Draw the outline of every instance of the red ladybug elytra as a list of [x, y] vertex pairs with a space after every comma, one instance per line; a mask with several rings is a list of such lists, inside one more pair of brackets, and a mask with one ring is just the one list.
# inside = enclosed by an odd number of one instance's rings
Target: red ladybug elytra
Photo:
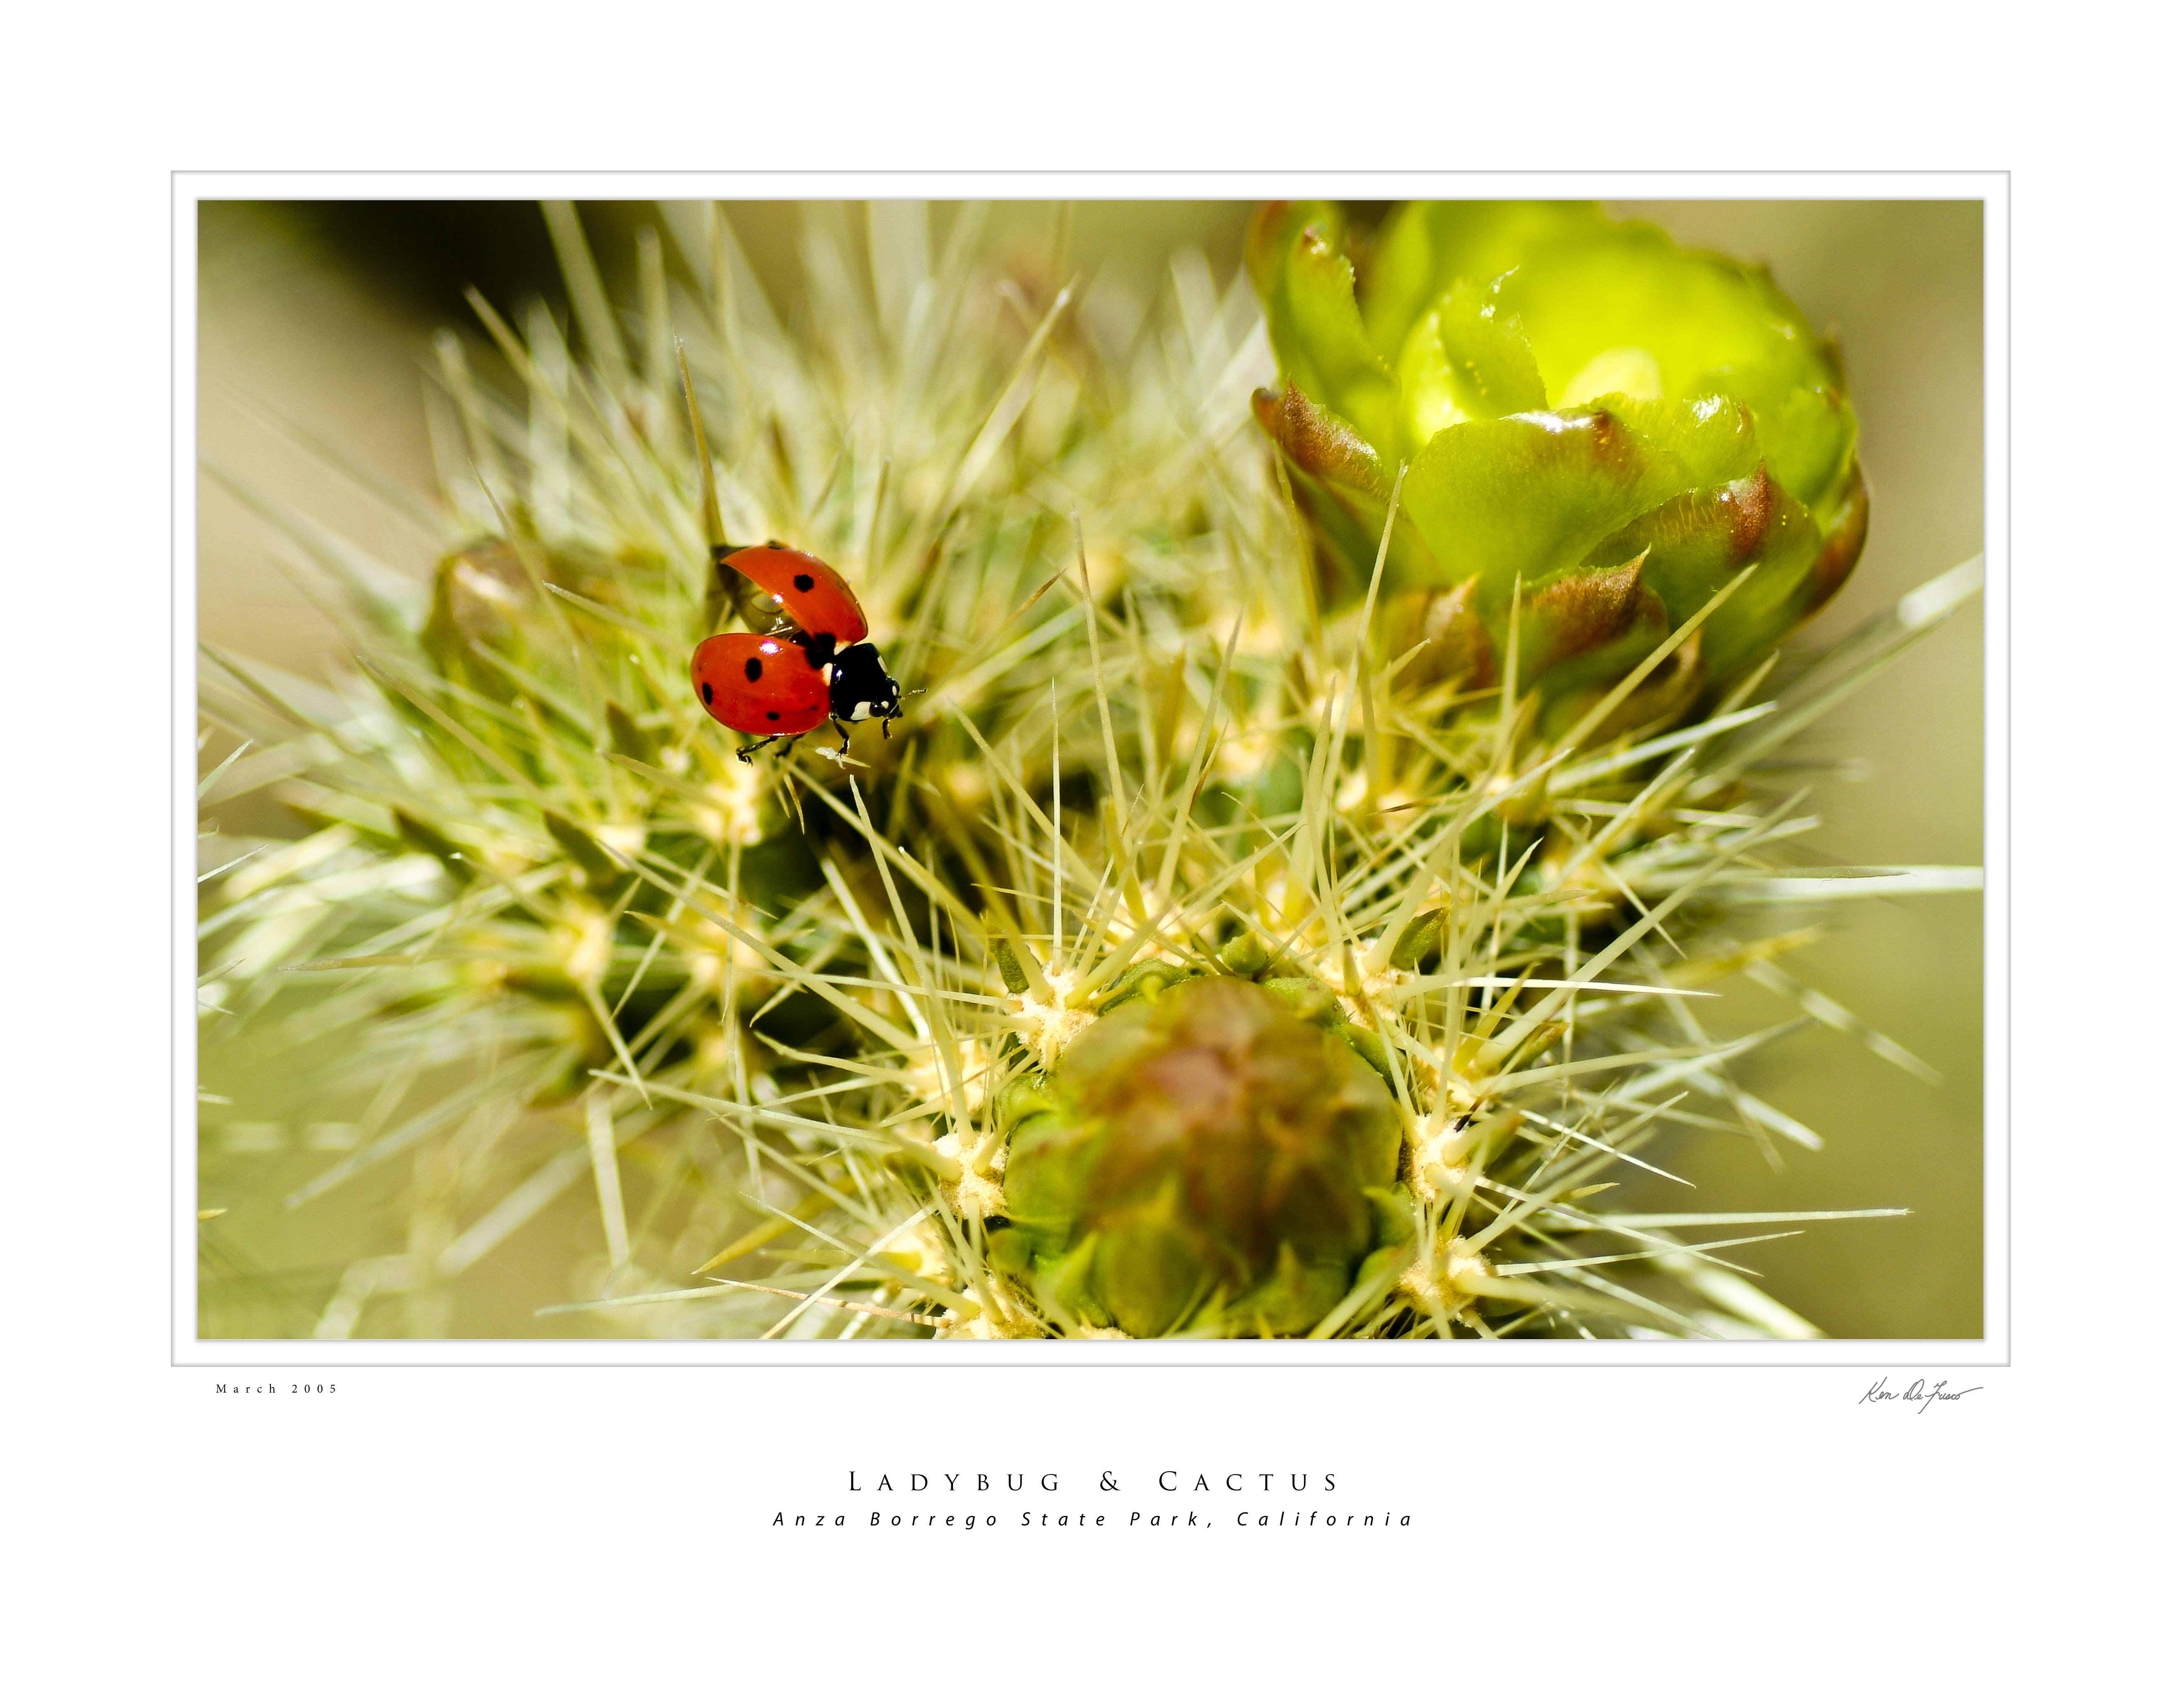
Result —
[[[901, 715], [901, 690], [866, 638], [869, 626], [847, 582], [835, 569], [816, 558], [772, 540], [759, 547], [713, 546], [715, 564], [745, 577], [769, 595], [784, 620], [767, 633], [723, 633], [705, 639], [694, 651], [690, 669], [694, 687], [710, 715], [733, 730], [783, 742], [783, 755], [794, 739], [833, 717], [846, 749], [850, 738], [841, 722], [879, 719], [883, 725]], [[738, 759], [748, 761], [752, 746], [738, 749]]]

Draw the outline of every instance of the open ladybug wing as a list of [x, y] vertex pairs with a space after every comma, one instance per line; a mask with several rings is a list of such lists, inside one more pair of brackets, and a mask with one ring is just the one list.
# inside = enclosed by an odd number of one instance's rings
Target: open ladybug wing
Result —
[[824, 671], [812, 667], [803, 647], [784, 638], [741, 632], [716, 635], [702, 641], [694, 654], [690, 670], [694, 686], [709, 714], [728, 727], [745, 733], [793, 735], [807, 732], [824, 722], [829, 709], [829, 688]]
[[727, 553], [718, 560], [755, 582], [797, 627], [809, 635], [832, 634], [838, 645], [851, 645], [866, 638], [869, 625], [845, 578], [829, 565], [807, 554], [771, 543]]

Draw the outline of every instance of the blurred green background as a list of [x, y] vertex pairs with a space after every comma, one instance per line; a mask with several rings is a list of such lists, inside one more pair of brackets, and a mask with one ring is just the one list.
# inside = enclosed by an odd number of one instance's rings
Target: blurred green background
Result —
[[[1909, 1206], [1909, 1218], [1827, 1223], [1735, 1256], [1763, 1272], [1765, 1288], [1836, 1337], [1975, 1337], [1982, 1334], [1981, 897], [1959, 894], [1845, 904], [1826, 941], [1793, 957], [1795, 971], [1942, 1071], [1938, 1089], [1815, 1028], [1740, 1065], [1749, 1088], [1822, 1134], [1828, 1147], [1771, 1170], [1742, 1139], [1708, 1134], [1673, 1159], [1704, 1212]], [[504, 306], [534, 294], [566, 307], [538, 209], [528, 203], [207, 203], [199, 212], [199, 458], [423, 579], [435, 558], [424, 540], [267, 421], [268, 411], [332, 443], [370, 474], [425, 499], [435, 492], [424, 396], [432, 331], [471, 326], [465, 286]], [[1612, 211], [1658, 221], [1682, 241], [1768, 264], [1791, 298], [1844, 345], [1874, 504], [1871, 536], [1858, 571], [1801, 640], [1825, 642], [1982, 546], [1982, 212], [1976, 202], [1612, 202]], [[1818, 850], [1843, 862], [1976, 864], [1981, 861], [1982, 618], [1976, 604], [1821, 724], [1804, 747], [1814, 759], [1857, 759], [1865, 777], [1822, 787]], [[310, 675], [343, 660], [334, 631], [286, 580], [271, 532], [217, 481], [200, 474], [198, 583], [201, 638]], [[1157, 288], [1178, 247], [1201, 246], [1222, 283], [1237, 269], [1248, 203], [1105, 202], [996, 207], [989, 237], [1063, 256], [1069, 270]], [[208, 1240], [210, 1278], [292, 1291], [315, 1311], [357, 1240], [316, 1234], [310, 1207], [281, 1217], [249, 1195], [290, 1187], [324, 1156], [268, 1137], [254, 1179], [244, 1131], [209, 1206], [228, 1197], [268, 1217], [268, 1229]], [[733, 204], [734, 227], [776, 308], [794, 322], [800, 305], [797, 204]], [[529, 1311], [566, 1282], [547, 1226], [536, 1226], [503, 1289], [505, 1317], [476, 1307], [453, 1334], [532, 1334]], [[634, 231], [652, 208], [604, 203], [581, 209], [610, 287], [627, 297]], [[289, 831], [276, 811], [254, 806], [230, 827]], [[1724, 1004], [1761, 1024], [1761, 1000]], [[205, 1334], [225, 1333], [209, 1301]]]

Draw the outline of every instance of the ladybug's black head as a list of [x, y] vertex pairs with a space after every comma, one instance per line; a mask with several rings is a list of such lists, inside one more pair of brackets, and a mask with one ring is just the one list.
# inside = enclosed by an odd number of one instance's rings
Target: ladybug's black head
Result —
[[897, 682], [889, 674], [874, 645], [861, 642], [837, 651], [833, 657], [830, 680], [830, 712], [834, 717], [849, 721], [896, 718], [901, 715], [901, 690]]

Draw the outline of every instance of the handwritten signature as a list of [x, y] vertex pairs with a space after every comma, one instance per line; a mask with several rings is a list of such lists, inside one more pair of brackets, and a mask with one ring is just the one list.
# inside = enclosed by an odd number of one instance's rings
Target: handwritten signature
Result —
[[1964, 1386], [1953, 1391], [1947, 1389], [1947, 1379], [1938, 1380], [1930, 1385], [1924, 1378], [1916, 1379], [1905, 1389], [1892, 1390], [1886, 1387], [1888, 1380], [1885, 1376], [1868, 1388], [1858, 1404], [1898, 1401], [1917, 1404], [1917, 1412], [1921, 1415], [1936, 1401], [1958, 1401], [1984, 1387], [1980, 1385]]

